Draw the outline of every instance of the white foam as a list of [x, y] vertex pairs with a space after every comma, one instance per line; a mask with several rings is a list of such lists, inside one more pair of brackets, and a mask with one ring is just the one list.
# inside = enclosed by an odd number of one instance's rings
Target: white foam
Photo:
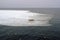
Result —
[[[37, 13], [33, 13], [29, 11], [21, 10], [0, 10], [0, 24], [4, 25], [15, 26], [51, 26], [51, 24], [49, 24], [49, 19], [50, 21], [52, 17], [50, 15], [46, 14]], [[34, 21], [29, 21], [29, 19], [34, 19]]]

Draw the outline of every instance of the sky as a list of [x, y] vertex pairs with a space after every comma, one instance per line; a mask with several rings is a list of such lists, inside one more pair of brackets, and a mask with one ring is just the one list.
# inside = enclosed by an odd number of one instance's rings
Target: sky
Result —
[[60, 0], [0, 0], [0, 8], [60, 8]]

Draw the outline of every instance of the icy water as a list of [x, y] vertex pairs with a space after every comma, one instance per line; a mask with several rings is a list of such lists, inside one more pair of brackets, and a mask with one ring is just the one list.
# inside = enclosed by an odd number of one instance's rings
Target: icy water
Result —
[[[22, 27], [19, 27], [15, 26], [17, 27], [12, 26], [0, 25], [0, 40], [60, 40], [60, 17], [59, 19], [60, 15], [59, 16], [60, 12], [60, 8], [23, 8], [19, 9], [14, 9], [15, 10], [29, 10], [33, 12], [37, 12], [38, 14], [38, 12], [50, 14], [54, 15], [54, 17], [51, 21], [52, 26], [34, 26], [24, 27], [26, 26]], [[12, 10], [13, 10], [13, 9], [12, 9]]]

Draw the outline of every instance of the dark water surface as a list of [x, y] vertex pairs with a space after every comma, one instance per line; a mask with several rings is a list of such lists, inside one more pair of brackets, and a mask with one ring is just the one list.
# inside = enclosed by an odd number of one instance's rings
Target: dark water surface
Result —
[[50, 26], [49, 27], [47, 26], [48, 27], [43, 26], [35, 26], [23, 27], [18, 27], [6, 26], [1, 25], [0, 28], [0, 40], [21, 40], [19, 39], [24, 40], [60, 40], [60, 27], [58, 25]]
[[[60, 40], [60, 17], [59, 19], [60, 15], [59, 16], [60, 12], [60, 9], [58, 8], [39, 8], [41, 9], [37, 8], [33, 9], [32, 8], [24, 9], [20, 8], [22, 9], [16, 9], [17, 10], [29, 10], [33, 12], [37, 12], [46, 13], [50, 13], [55, 15], [53, 20], [52, 23], [53, 23], [52, 26], [36, 26], [22, 27], [16, 27], [10, 26], [0, 25], [0, 40]], [[2, 10], [1, 8], [0, 10]], [[3, 10], [4, 10], [4, 9], [3, 8]], [[10, 9], [9, 8], [9, 10], [10, 10]], [[14, 10], [15, 10], [15, 9], [14, 9]]]

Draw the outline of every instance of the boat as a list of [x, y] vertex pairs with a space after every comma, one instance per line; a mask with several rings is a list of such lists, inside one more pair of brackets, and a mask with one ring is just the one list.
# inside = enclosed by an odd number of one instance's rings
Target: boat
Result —
[[52, 19], [52, 16], [48, 14], [36, 13], [32, 12], [28, 10], [0, 10], [0, 25], [15, 26], [50, 26], [52, 25], [48, 22]]

